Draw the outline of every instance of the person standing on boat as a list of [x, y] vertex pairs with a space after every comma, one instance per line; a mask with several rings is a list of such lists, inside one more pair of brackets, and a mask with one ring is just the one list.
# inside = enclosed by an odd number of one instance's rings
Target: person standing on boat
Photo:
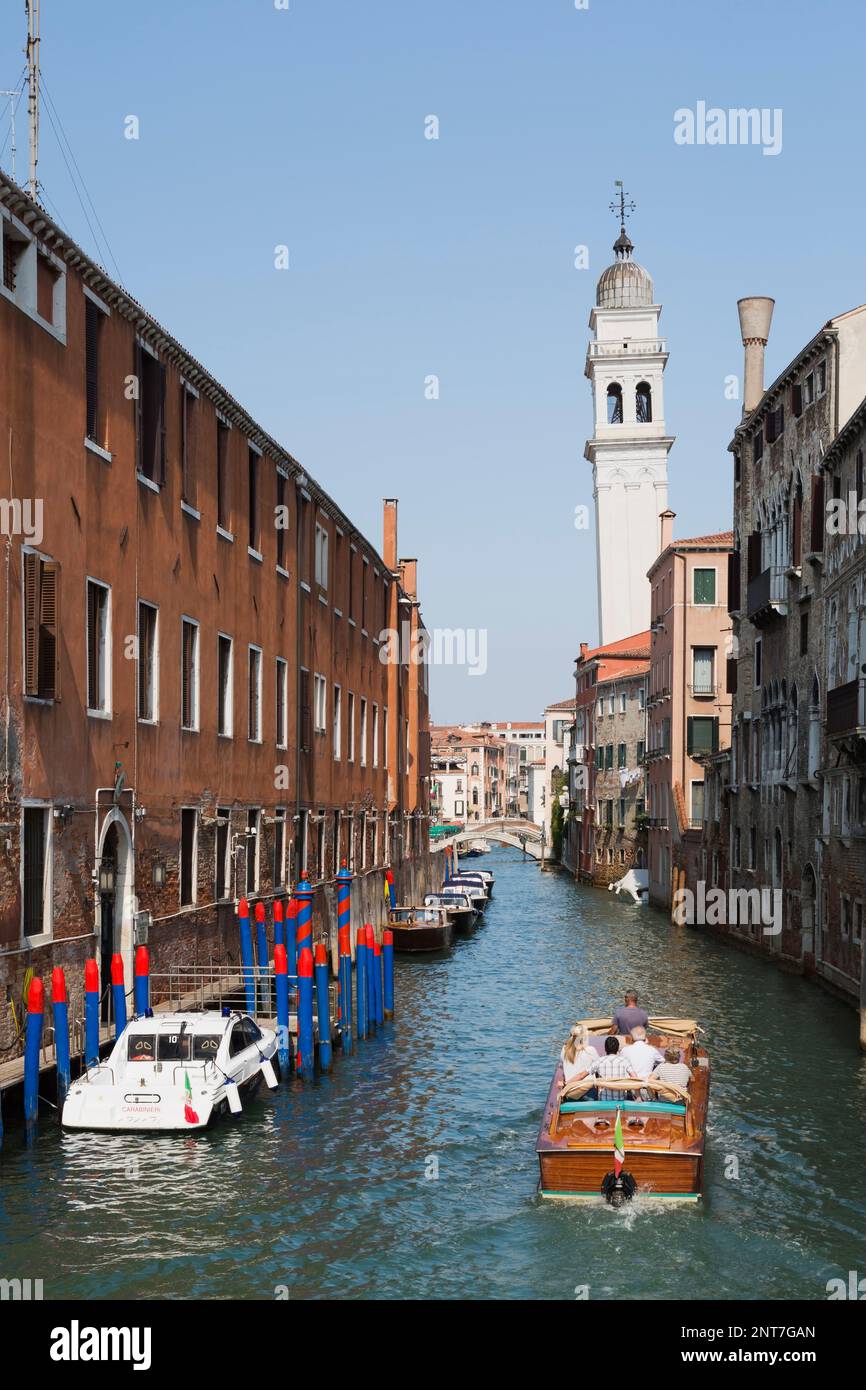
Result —
[[[587, 1043], [587, 1028], [580, 1023], [571, 1027], [569, 1039], [561, 1050], [560, 1059], [562, 1063], [564, 1080], [566, 1087], [571, 1081], [581, 1080], [588, 1076], [598, 1059], [598, 1055]], [[595, 1087], [581, 1099], [596, 1099]]]
[[624, 995], [625, 1005], [616, 1010], [608, 1033], [623, 1036], [631, 1034], [636, 1026], [646, 1029], [649, 1019], [646, 1011], [638, 1006], [638, 996], [635, 991], [631, 990]]
[[[605, 1040], [605, 1056], [597, 1060], [593, 1069], [598, 1080], [609, 1079], [625, 1079], [632, 1078], [638, 1081], [633, 1068], [628, 1060], [619, 1053], [619, 1042], [616, 1037], [608, 1036]], [[598, 1100], [622, 1100], [625, 1094], [619, 1090], [612, 1090], [599, 1087]]]

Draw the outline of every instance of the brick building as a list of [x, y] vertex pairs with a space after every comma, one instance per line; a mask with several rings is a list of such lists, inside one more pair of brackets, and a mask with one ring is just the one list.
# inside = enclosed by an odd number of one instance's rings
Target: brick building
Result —
[[[0, 174], [3, 268], [0, 292], [0, 420], [10, 497], [4, 499], [0, 793], [0, 979], [15, 999], [26, 967], [81, 966], [85, 957], [124, 954], [129, 977], [134, 941], [147, 928], [157, 970], [234, 953], [234, 901], [243, 893], [266, 898], [284, 891], [302, 870], [326, 886], [346, 855], [363, 895], [365, 879], [390, 862], [405, 878], [425, 873], [429, 784], [427, 669], [386, 639], [386, 631], [416, 633], [421, 625], [415, 561], [398, 559], [396, 501], [387, 500], [381, 556], [300, 464], [259, 426], [197, 360], [74, 244], [37, 204]], [[328, 886], [316, 896], [316, 931], [328, 926]], [[8, 1018], [3, 1018], [0, 1046], [8, 1045]]]

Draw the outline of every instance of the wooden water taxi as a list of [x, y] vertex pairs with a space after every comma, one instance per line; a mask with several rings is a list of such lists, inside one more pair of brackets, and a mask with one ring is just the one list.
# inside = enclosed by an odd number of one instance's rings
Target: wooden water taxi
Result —
[[[591, 1077], [564, 1087], [562, 1063], [557, 1063], [536, 1147], [540, 1168], [539, 1192], [542, 1197], [605, 1200], [617, 1204], [634, 1196], [698, 1201], [702, 1193], [704, 1144], [711, 1067], [707, 1050], [698, 1041], [699, 1027], [692, 1019], [650, 1018], [646, 1040], [660, 1050], [675, 1046], [692, 1074], [686, 1089], [670, 1082], [603, 1079], [602, 1089], [616, 1093], [616, 1099], [588, 1100], [583, 1097], [595, 1084]], [[589, 1034], [588, 1045], [601, 1056], [610, 1030], [610, 1018], [582, 1020]]]
[[425, 907], [435, 907], [444, 908], [452, 922], [458, 935], [468, 935], [473, 931], [479, 920], [479, 915], [466, 893], [447, 886], [440, 893], [428, 893], [424, 900]]
[[446, 951], [453, 946], [455, 928], [446, 908], [433, 906], [398, 906], [389, 910], [388, 925], [392, 932], [395, 953], [429, 953]]

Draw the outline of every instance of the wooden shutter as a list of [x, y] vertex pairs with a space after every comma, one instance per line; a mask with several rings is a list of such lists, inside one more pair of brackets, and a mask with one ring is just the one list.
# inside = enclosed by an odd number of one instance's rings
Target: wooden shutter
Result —
[[728, 612], [735, 612], [739, 610], [740, 604], [740, 554], [738, 550], [734, 550], [728, 553]]
[[59, 565], [52, 561], [44, 561], [41, 567], [38, 679], [39, 695], [44, 699], [60, 700], [59, 652], [60, 648], [60, 578]]
[[749, 582], [761, 574], [761, 532], [752, 532], [748, 539], [747, 561], [748, 565], [747, 573]]
[[162, 486], [166, 482], [166, 374], [165, 367], [158, 363], [158, 414], [156, 447], [158, 455], [155, 466], [155, 480]]
[[799, 487], [795, 490], [793, 504], [792, 527], [792, 565], [800, 566], [802, 553], [802, 493]]
[[99, 589], [94, 583], [88, 583], [87, 588], [87, 695], [88, 709], [99, 709], [99, 686], [98, 682], [99, 662]]
[[791, 404], [792, 412], [795, 418], [799, 418], [802, 414], [803, 408], [803, 389], [801, 384], [794, 384], [791, 389]]
[[136, 341], [134, 349], [134, 372], [136, 383], [136, 396], [134, 401], [135, 415], [136, 449], [136, 470], [140, 473], [144, 473], [142, 451], [142, 424], [143, 368], [143, 350], [140, 343]]
[[824, 496], [825, 492], [823, 472], [813, 475], [812, 484], [811, 513], [811, 550], [818, 553], [822, 552], [824, 547], [825, 506]]
[[192, 663], [192, 637], [193, 629], [189, 623], [184, 622], [182, 628], [182, 689], [181, 710], [183, 726], [189, 728], [192, 723], [193, 676]]
[[311, 747], [311, 722], [310, 699], [310, 675], [308, 671], [301, 671], [300, 676], [300, 689], [301, 697], [300, 702], [301, 718], [300, 741], [302, 752], [309, 752]]
[[23, 559], [24, 605], [24, 687], [26, 695], [39, 696], [38, 638], [38, 628], [40, 611], [41, 563], [39, 556], [31, 552], [24, 552]]
[[92, 301], [86, 299], [85, 348], [86, 408], [86, 429], [87, 437], [97, 443], [102, 443], [99, 433], [98, 408], [98, 336], [101, 316], [100, 311]]

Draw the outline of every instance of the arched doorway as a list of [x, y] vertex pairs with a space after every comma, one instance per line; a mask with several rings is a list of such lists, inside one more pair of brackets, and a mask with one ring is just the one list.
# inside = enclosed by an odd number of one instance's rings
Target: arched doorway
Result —
[[[97, 929], [99, 945], [100, 989], [102, 997], [101, 1018], [106, 1023], [110, 1015], [110, 968], [112, 955], [119, 952], [123, 959], [127, 984], [131, 981], [133, 948], [134, 884], [132, 843], [128, 823], [117, 807], [113, 807], [104, 820], [101, 830], [97, 858]], [[103, 891], [103, 883], [110, 885]]]

